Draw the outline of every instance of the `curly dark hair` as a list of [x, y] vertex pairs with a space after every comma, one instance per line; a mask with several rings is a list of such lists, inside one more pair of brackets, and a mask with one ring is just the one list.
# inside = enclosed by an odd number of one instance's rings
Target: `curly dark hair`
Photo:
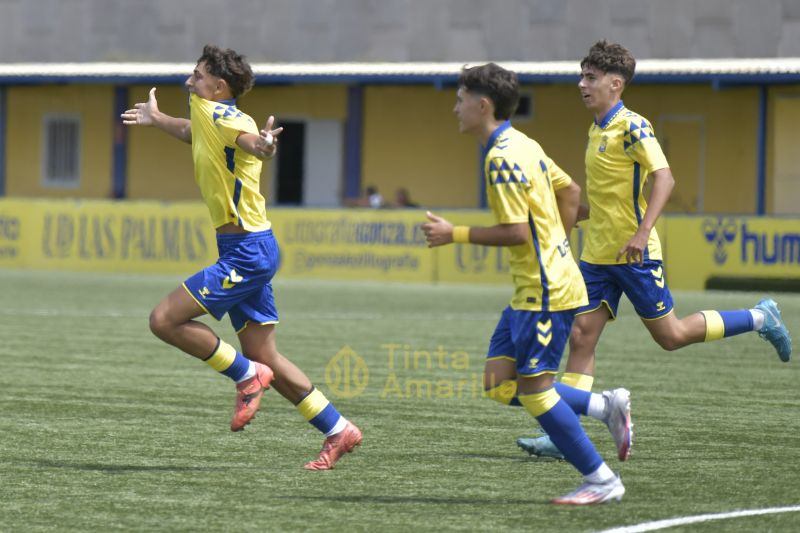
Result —
[[488, 97], [494, 105], [494, 119], [499, 120], [509, 120], [516, 110], [519, 102], [519, 86], [517, 74], [513, 71], [507, 70], [494, 63], [488, 63], [483, 65], [469, 68], [463, 67], [458, 80], [458, 85], [467, 91]]
[[626, 87], [632, 81], [635, 71], [636, 61], [630, 51], [623, 46], [617, 43], [612, 43], [605, 40], [601, 40], [594, 44], [591, 48], [588, 55], [581, 61], [581, 69], [587, 66], [596, 68], [605, 73], [613, 73], [621, 75], [624, 78]]
[[255, 78], [251, 68], [244, 56], [231, 49], [222, 49], [214, 45], [204, 45], [202, 56], [197, 60], [198, 64], [205, 61], [206, 69], [210, 74], [226, 81], [230, 88], [234, 98], [244, 95], [253, 87]]

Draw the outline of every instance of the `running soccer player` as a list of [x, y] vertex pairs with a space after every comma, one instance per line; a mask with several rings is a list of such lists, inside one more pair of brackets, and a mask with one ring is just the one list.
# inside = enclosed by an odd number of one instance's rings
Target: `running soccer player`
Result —
[[[331, 470], [344, 453], [352, 451], [363, 440], [360, 430], [342, 416], [301, 370], [277, 350], [274, 329], [279, 317], [274, 303], [271, 281], [279, 265], [279, 250], [266, 215], [265, 202], [259, 191], [262, 160], [275, 156], [280, 128], [273, 129], [273, 116], [260, 133], [253, 119], [238, 109], [235, 99], [245, 94], [254, 85], [254, 74], [244, 57], [232, 50], [206, 45], [192, 74], [185, 83], [189, 93], [190, 119], [169, 116], [159, 111], [154, 88], [150, 91], [148, 101], [136, 104], [121, 115], [124, 125], [154, 126], [191, 145], [196, 180], [216, 230], [219, 258], [217, 262], [190, 277], [161, 301], [150, 314], [150, 328], [158, 338], [207, 363], [236, 382], [237, 396], [230, 430], [242, 431], [257, 413], [264, 390], [272, 385], [281, 395], [294, 404], [302, 415], [326, 437], [318, 459], [308, 462], [304, 468], [311, 470]], [[227, 313], [238, 336], [241, 352], [220, 338], [206, 325], [194, 319], [207, 313], [219, 321]]]
[[519, 93], [517, 75], [492, 63], [461, 70], [454, 112], [458, 118], [460, 131], [475, 136], [482, 145], [485, 183], [489, 204], [498, 223], [490, 227], [454, 226], [446, 220], [428, 212], [429, 222], [422, 226], [430, 248], [455, 242], [509, 247], [511, 255], [510, 265], [515, 291], [509, 306], [504, 310], [490, 342], [484, 373], [484, 385], [487, 396], [505, 405], [523, 405], [565, 452], [566, 459], [583, 475], [583, 485], [552, 503], [582, 505], [622, 499], [625, 489], [620, 479], [601, 458], [581, 426], [576, 411], [606, 422], [617, 446], [619, 459], [624, 461], [630, 453], [632, 430], [629, 392], [623, 388], [594, 395], [554, 381], [576, 309], [587, 303], [586, 290], [578, 268], [571, 254], [562, 219], [571, 225], [577, 214], [580, 189], [544, 152], [537, 142], [512, 127], [509, 121], [518, 103]]
[[[751, 309], [725, 311], [705, 310], [680, 319], [673, 313], [673, 299], [667, 286], [659, 238], [655, 229], [656, 222], [668, 200], [674, 184], [673, 176], [650, 123], [647, 119], [624, 106], [621, 95], [634, 76], [635, 60], [629, 51], [619, 44], [600, 41], [593, 45], [581, 64], [581, 74], [578, 86], [584, 105], [594, 113], [594, 122], [590, 125], [585, 160], [590, 222], [580, 263], [580, 269], [588, 288], [589, 303], [578, 310], [571, 332], [569, 356], [562, 382], [587, 391], [592, 388], [596, 345], [607, 322], [615, 319], [621, 295], [626, 295], [655, 341], [665, 350], [674, 350], [695, 343], [712, 341], [753, 331], [772, 344], [781, 360], [788, 363], [792, 350], [792, 342], [775, 301], [764, 298]], [[518, 439], [517, 444], [532, 455], [561, 457], [559, 450], [545, 437]], [[642, 191], [648, 177], [653, 180], [649, 204], [644, 199]]]

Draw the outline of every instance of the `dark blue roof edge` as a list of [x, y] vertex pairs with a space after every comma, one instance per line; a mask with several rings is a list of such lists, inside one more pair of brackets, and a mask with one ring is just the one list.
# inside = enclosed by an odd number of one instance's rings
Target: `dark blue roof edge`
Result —
[[[257, 85], [306, 84], [373, 84], [377, 85], [394, 84], [432, 84], [437, 86], [452, 85], [457, 83], [458, 74], [415, 74], [411, 75], [391, 74], [351, 74], [313, 75], [262, 75], [255, 76]], [[713, 74], [708, 73], [676, 74], [639, 74], [634, 79], [633, 84], [695, 84], [738, 85], [787, 84], [800, 83], [800, 72], [792, 73]], [[0, 85], [100, 84], [127, 85], [150, 85], [157, 84], [182, 85], [186, 79], [187, 75], [99, 76], [76, 75], [72, 76], [58, 75], [0, 75]], [[551, 74], [519, 74], [521, 83], [546, 84], [577, 83], [579, 75]]]

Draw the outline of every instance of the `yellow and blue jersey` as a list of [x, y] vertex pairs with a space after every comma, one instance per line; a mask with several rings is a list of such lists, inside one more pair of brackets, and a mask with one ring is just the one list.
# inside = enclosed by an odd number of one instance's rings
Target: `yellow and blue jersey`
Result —
[[[625, 108], [621, 100], [606, 115], [601, 122], [594, 121], [589, 130], [585, 161], [587, 177], [587, 192], [590, 209], [590, 221], [581, 259], [591, 264], [619, 264], [627, 261], [624, 257], [617, 261], [616, 255], [637, 231], [647, 208], [647, 204], [642, 192], [649, 174], [659, 169], [668, 168], [668, 164], [650, 123], [642, 116]], [[662, 256], [659, 238], [654, 227], [651, 233], [647, 247], [644, 252], [644, 259], [662, 260]]]
[[488, 203], [499, 224], [526, 223], [530, 228], [531, 234], [527, 243], [510, 247], [510, 270], [515, 286], [515, 293], [511, 301], [511, 309], [534, 311], [547, 310], [554, 311], [574, 309], [587, 304], [587, 294], [579, 269], [572, 256], [556, 202], [555, 191], [570, 184], [572, 179], [548, 157], [538, 143], [515, 129], [506, 121], [493, 132], [484, 150], [484, 170]]
[[258, 135], [259, 131], [253, 119], [239, 110], [233, 101], [209, 101], [191, 93], [190, 97], [192, 148], [196, 181], [210, 213], [214, 229], [229, 223], [237, 225], [250, 232], [270, 230], [271, 224], [266, 215], [265, 200], [261, 194], [259, 185], [262, 163], [259, 159], [243, 150], [235, 143], [240, 133], [250, 133]]

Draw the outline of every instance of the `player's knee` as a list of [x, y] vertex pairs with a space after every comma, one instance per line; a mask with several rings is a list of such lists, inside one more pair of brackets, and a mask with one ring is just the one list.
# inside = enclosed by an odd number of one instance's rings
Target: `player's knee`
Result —
[[571, 353], [584, 351], [585, 350], [592, 350], [594, 346], [594, 335], [590, 334], [586, 329], [579, 327], [573, 327], [570, 334], [569, 343]]
[[663, 349], [667, 351], [672, 351], [676, 350], [680, 348], [684, 345], [681, 341], [680, 337], [671, 331], [670, 332], [654, 335], [654, 339], [659, 346]]
[[170, 329], [170, 323], [165, 313], [158, 308], [155, 308], [151, 313], [149, 319], [149, 326], [152, 333], [159, 338], [163, 339], [168, 336], [168, 333]]
[[570, 353], [574, 352], [582, 346], [582, 340], [580, 336], [580, 333], [573, 329], [570, 335], [568, 342], [570, 350]]

